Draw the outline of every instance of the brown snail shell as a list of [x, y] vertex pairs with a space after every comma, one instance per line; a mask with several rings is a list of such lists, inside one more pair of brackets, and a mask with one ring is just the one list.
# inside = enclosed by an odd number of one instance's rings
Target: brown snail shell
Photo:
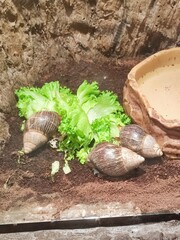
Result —
[[146, 158], [151, 158], [158, 157], [163, 155], [163, 153], [159, 145], [156, 141], [154, 137], [146, 133], [139, 125], [135, 124], [131, 124], [125, 126], [120, 129], [120, 141], [122, 146], [126, 147], [139, 154]]
[[112, 143], [107, 142], [103, 142], [96, 145], [96, 147], [89, 153], [88, 157], [89, 165], [94, 169], [98, 170], [99, 172], [112, 177], [116, 177], [121, 176], [138, 167], [145, 159], [141, 156], [127, 148], [116, 145]]
[[46, 143], [50, 137], [54, 134], [58, 127], [60, 123], [61, 119], [59, 115], [55, 112], [49, 111], [42, 111], [34, 114], [26, 121], [25, 126], [23, 137], [23, 149], [26, 154], [27, 154], [35, 150]]

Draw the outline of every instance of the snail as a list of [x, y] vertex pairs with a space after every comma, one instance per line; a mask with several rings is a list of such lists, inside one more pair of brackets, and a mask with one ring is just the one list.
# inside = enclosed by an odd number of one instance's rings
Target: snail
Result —
[[121, 146], [126, 147], [137, 153], [146, 158], [152, 158], [162, 156], [163, 154], [159, 145], [156, 141], [154, 137], [146, 133], [139, 125], [135, 124], [131, 124], [125, 126], [120, 129], [120, 140]]
[[53, 134], [54, 134], [58, 127], [60, 123], [61, 119], [59, 115], [55, 112], [49, 111], [42, 111], [34, 114], [26, 121], [24, 130], [23, 139], [23, 152], [27, 154], [35, 150], [46, 143]]
[[103, 142], [96, 145], [89, 154], [88, 157], [88, 163], [90, 167], [105, 175], [107, 175], [113, 177], [117, 177], [121, 176], [138, 167], [145, 159], [141, 156], [129, 149], [109, 142]]

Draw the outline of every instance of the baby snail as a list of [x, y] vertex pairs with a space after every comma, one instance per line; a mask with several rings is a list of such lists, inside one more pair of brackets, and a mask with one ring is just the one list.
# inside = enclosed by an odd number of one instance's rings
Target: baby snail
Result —
[[156, 141], [154, 137], [146, 133], [139, 125], [135, 124], [131, 124], [125, 126], [120, 129], [120, 142], [121, 146], [126, 147], [131, 150], [146, 158], [150, 158], [159, 157], [163, 155], [163, 153], [159, 145]]
[[52, 135], [56, 132], [61, 120], [60, 116], [55, 112], [49, 111], [42, 111], [34, 114], [26, 121], [24, 130], [23, 139], [23, 150], [25, 154], [26, 154], [30, 153], [46, 143]]
[[88, 158], [88, 163], [91, 168], [98, 171], [100, 173], [113, 177], [117, 177], [121, 176], [138, 167], [145, 159], [141, 156], [131, 150], [121, 146], [119, 146], [109, 142], [104, 142], [96, 145], [94, 149], [89, 153]]

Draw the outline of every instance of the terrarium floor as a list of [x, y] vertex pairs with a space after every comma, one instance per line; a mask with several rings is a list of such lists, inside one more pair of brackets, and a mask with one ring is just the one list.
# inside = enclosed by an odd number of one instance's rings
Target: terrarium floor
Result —
[[[135, 214], [151, 212], [174, 211], [180, 211], [180, 161], [169, 160], [161, 158], [151, 159], [147, 159], [140, 167], [124, 177], [112, 179], [110, 178], [99, 178], [93, 175], [93, 172], [86, 165], [82, 165], [74, 159], [70, 164], [72, 172], [66, 176], [61, 170], [55, 177], [55, 181], [53, 182], [50, 175], [50, 170], [52, 162], [56, 160], [63, 160], [63, 154], [52, 149], [47, 145], [30, 155], [25, 157], [23, 163], [18, 164], [16, 152], [22, 148], [22, 133], [20, 129], [22, 121], [18, 115], [17, 109], [15, 109], [6, 117], [10, 127], [11, 138], [0, 158], [1, 169], [0, 180], [1, 189], [0, 192], [0, 223], [12, 222], [54, 219], [60, 219], [66, 211], [67, 214], [67, 209], [73, 209], [68, 213], [70, 218], [74, 216], [81, 217], [90, 216]], [[40, 86], [47, 81], [59, 80], [61, 84], [69, 87], [74, 91], [81, 82], [85, 79], [99, 82], [101, 90], [111, 90], [118, 94], [120, 102], [122, 103], [122, 89], [128, 73], [130, 70], [140, 59], [127, 59], [114, 62], [92, 62], [68, 63], [63, 66], [58, 66], [50, 72], [43, 73], [37, 85]], [[76, 208], [75, 215], [71, 214], [74, 210]]]

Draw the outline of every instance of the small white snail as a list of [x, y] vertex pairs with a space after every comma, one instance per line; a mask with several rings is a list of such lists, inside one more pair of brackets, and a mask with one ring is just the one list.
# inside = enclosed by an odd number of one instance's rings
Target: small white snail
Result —
[[96, 145], [96, 147], [89, 153], [88, 158], [88, 163], [91, 168], [96, 170], [105, 175], [111, 176], [112, 177], [116, 177], [121, 176], [138, 167], [145, 159], [141, 156], [127, 148], [116, 145], [112, 143], [107, 142], [103, 142]]
[[46, 143], [53, 134], [54, 134], [58, 127], [60, 123], [61, 119], [59, 115], [55, 112], [47, 111], [42, 111], [34, 114], [26, 121], [25, 126], [23, 137], [23, 147], [24, 153], [28, 154], [29, 153], [35, 150]]
[[120, 145], [128, 148], [146, 158], [151, 158], [158, 157], [163, 155], [163, 153], [159, 145], [156, 141], [154, 137], [149, 134], [146, 133], [139, 125], [135, 124], [131, 124], [125, 126], [120, 129]]

